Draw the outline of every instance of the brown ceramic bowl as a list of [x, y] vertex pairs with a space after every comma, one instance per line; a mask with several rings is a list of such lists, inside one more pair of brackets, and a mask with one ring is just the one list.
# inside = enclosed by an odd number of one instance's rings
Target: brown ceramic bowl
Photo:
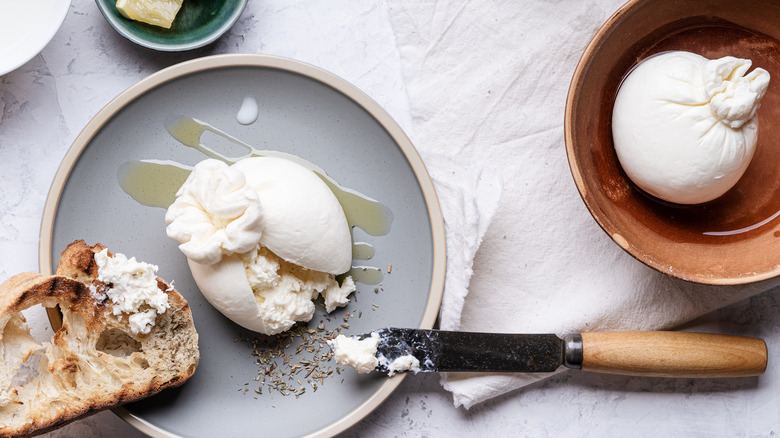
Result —
[[[717, 0], [695, 1], [663, 0], [632, 0], [619, 9], [599, 30], [586, 49], [576, 69], [568, 94], [565, 117], [565, 133], [567, 153], [574, 180], [586, 205], [596, 220], [618, 245], [644, 263], [662, 272], [692, 282], [723, 285], [751, 283], [780, 275], [780, 110], [780, 2], [773, 0]], [[615, 155], [611, 133], [611, 114], [615, 96], [622, 79], [636, 63], [650, 55], [668, 50], [685, 50], [711, 58], [729, 55], [751, 59], [754, 67], [767, 69], [771, 76], [770, 86], [759, 110], [759, 137], [755, 155], [745, 174], [735, 187], [720, 198], [704, 204], [685, 206], [664, 203], [641, 191], [625, 175]]]

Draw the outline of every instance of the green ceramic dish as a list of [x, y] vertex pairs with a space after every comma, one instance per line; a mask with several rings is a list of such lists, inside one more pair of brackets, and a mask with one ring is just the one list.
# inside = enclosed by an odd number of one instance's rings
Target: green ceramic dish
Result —
[[148, 48], [163, 51], [182, 51], [194, 49], [212, 43], [227, 31], [238, 19], [246, 6], [247, 0], [185, 0], [170, 29], [150, 25], [123, 17], [116, 8], [116, 0], [96, 0], [97, 6], [111, 26], [120, 34], [135, 43]]

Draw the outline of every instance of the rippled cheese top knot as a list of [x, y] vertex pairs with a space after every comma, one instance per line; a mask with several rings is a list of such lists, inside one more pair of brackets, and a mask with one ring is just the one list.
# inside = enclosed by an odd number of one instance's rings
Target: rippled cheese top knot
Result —
[[322, 295], [328, 312], [348, 303], [347, 296], [356, 289], [350, 276], [339, 285], [334, 275], [345, 273], [352, 267], [352, 244], [349, 226], [341, 206], [330, 188], [312, 171], [290, 160], [272, 157], [253, 157], [242, 160], [231, 166], [211, 158], [199, 163], [177, 193], [177, 199], [166, 212], [167, 234], [181, 243], [180, 249], [187, 256], [190, 269], [202, 293], [213, 306], [230, 319], [248, 329], [271, 335], [287, 330], [299, 321], [309, 321], [313, 316], [315, 307], [312, 300]]
[[246, 184], [246, 179], [243, 173], [218, 160], [209, 159], [198, 164], [176, 194], [177, 198], [166, 214], [166, 221], [169, 225], [166, 230], [169, 237], [181, 242], [180, 249], [189, 259], [202, 264], [213, 264], [219, 262], [224, 254], [243, 253], [252, 250], [261, 239], [263, 228], [263, 211], [256, 192]]
[[747, 168], [754, 154], [757, 141], [758, 121], [756, 114], [769, 83], [769, 73], [759, 67], [746, 75], [751, 66], [751, 60], [728, 57], [713, 60], [688, 52], [674, 51], [655, 55], [643, 61], [626, 77], [617, 94], [612, 117], [612, 131], [615, 148], [620, 164], [630, 179], [648, 193], [666, 201], [682, 204], [695, 204], [710, 201], [721, 196], [737, 183]]

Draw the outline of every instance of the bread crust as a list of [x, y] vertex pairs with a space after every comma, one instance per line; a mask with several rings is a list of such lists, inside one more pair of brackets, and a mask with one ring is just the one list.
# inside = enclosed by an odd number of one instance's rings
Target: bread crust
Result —
[[[180, 385], [193, 375], [199, 361], [198, 338], [188, 303], [173, 287], [158, 277], [156, 286], [168, 296], [169, 309], [157, 316], [149, 334], [131, 333], [127, 316], [113, 314], [111, 300], [100, 299], [100, 293], [109, 286], [97, 280], [98, 274], [94, 254], [106, 248], [99, 244], [90, 247], [81, 239], [70, 244], [62, 253], [56, 275], [29, 273], [18, 274], [0, 285], [0, 365], [0, 437], [30, 435], [41, 433], [86, 415], [151, 396], [166, 388]], [[59, 305], [63, 322], [50, 341], [39, 344], [30, 336], [21, 311], [37, 304], [50, 308]]]

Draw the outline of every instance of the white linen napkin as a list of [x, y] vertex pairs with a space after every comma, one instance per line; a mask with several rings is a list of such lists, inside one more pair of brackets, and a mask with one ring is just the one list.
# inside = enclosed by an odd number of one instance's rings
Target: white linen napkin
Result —
[[[411, 120], [410, 136], [432, 174], [444, 214], [448, 249], [447, 281], [439, 320], [442, 329], [525, 333], [553, 332], [560, 335], [571, 332], [630, 329], [641, 330], [669, 328], [777, 285], [777, 281], [737, 287], [714, 287], [689, 283], [660, 274], [638, 262], [613, 243], [590, 216], [575, 187], [566, 158], [563, 133], [565, 100], [571, 77], [584, 48], [600, 26], [621, 4], [623, 0], [491, 1], [484, 2], [389, 0], [390, 13], [410, 102]], [[442, 378], [443, 387], [452, 393], [455, 405], [468, 407], [520, 387], [547, 376], [509, 374], [497, 375], [449, 374]]]

